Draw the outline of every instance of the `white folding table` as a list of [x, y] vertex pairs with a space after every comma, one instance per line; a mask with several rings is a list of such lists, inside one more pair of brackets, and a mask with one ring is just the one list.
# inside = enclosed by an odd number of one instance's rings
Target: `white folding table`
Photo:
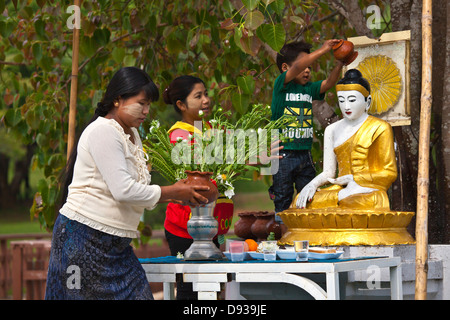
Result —
[[[149, 282], [164, 282], [164, 300], [174, 299], [174, 283], [176, 283], [176, 275], [181, 274], [184, 282], [192, 282], [194, 291], [198, 292], [198, 299], [211, 300], [217, 299], [217, 294], [221, 289], [221, 283], [226, 283], [232, 280], [239, 282], [270, 283], [286, 283], [294, 285], [303, 289], [316, 299], [325, 300], [339, 300], [339, 273], [367, 269], [374, 266], [381, 268], [389, 268], [390, 276], [391, 300], [402, 300], [401, 257], [368, 257], [328, 260], [311, 260], [307, 262], [297, 262], [293, 260], [278, 260], [274, 262], [262, 261], [241, 262], [219, 261], [186, 261], [172, 257], [161, 257], [159, 258], [140, 259]], [[298, 274], [306, 274], [309, 273], [326, 273], [326, 291], [313, 281]]]

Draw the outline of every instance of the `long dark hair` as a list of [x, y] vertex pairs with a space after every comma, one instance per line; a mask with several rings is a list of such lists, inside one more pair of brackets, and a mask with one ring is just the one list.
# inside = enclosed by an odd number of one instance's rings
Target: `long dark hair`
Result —
[[186, 104], [186, 99], [193, 89], [195, 84], [200, 83], [204, 84], [203, 80], [199, 78], [192, 76], [188, 75], [184, 75], [174, 79], [168, 87], [164, 90], [163, 95], [163, 99], [166, 104], [172, 104], [177, 112], [181, 114], [181, 110], [177, 107], [177, 101], [181, 101]]
[[[126, 99], [135, 96], [144, 91], [147, 99], [153, 102], [159, 100], [159, 93], [158, 89], [148, 74], [144, 71], [135, 67], [125, 67], [118, 70], [110, 80], [103, 98], [97, 105], [94, 115], [86, 126], [96, 120], [100, 116], [104, 118], [114, 106], [114, 102], [121, 98], [122, 99]], [[61, 180], [63, 181], [61, 199], [61, 205], [65, 203], [68, 193], [68, 187], [72, 181], [75, 162], [77, 155], [77, 143], [76, 143], [67, 162], [65, 169], [62, 173]]]

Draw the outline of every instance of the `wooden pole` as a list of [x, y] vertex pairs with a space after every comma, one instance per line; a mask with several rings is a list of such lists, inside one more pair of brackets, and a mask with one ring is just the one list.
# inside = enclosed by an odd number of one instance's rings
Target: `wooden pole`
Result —
[[423, 0], [422, 19], [422, 87], [421, 102], [420, 123], [418, 177], [417, 182], [417, 204], [416, 227], [416, 277], [415, 300], [425, 300], [427, 293], [428, 250], [428, 202], [429, 180], [429, 151], [430, 129], [432, 98], [432, 0]]
[[[80, 31], [74, 24], [73, 31], [73, 37], [72, 60], [71, 88], [70, 95], [69, 115], [68, 134], [67, 157], [68, 161], [74, 145], [75, 139], [76, 117], [77, 88], [78, 86], [78, 71], [79, 49], [79, 35]], [[75, 0], [74, 5], [80, 8], [80, 0]]]

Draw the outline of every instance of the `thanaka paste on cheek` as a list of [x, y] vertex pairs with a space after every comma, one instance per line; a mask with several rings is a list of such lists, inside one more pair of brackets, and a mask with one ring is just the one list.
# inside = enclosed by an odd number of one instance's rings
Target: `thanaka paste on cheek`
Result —
[[124, 112], [128, 114], [133, 117], [138, 118], [142, 116], [143, 112], [143, 107], [141, 104], [137, 103], [132, 103], [134, 104], [127, 105], [122, 107]]

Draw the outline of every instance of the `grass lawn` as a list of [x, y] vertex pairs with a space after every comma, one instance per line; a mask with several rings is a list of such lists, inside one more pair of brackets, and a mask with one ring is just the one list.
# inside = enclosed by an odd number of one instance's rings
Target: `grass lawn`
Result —
[[[19, 205], [8, 208], [0, 208], [0, 234], [27, 233], [49, 233], [45, 230], [42, 230], [39, 221], [36, 219], [31, 220], [30, 215], [31, 199], [26, 201], [22, 201]], [[43, 173], [39, 169], [33, 170], [30, 169], [30, 183], [31, 189], [27, 197], [32, 198], [37, 190], [37, 182], [43, 177]], [[10, 165], [10, 178], [11, 180], [14, 168]], [[23, 189], [21, 192], [26, 193]]]
[[4, 221], [0, 218], [0, 234], [6, 234], [27, 233], [25, 234], [34, 233], [47, 233], [47, 231], [43, 230], [40, 225], [38, 221]]
[[36, 219], [31, 220], [30, 217], [29, 210], [30, 206], [26, 205], [20, 205], [13, 208], [1, 209], [0, 216], [0, 234], [27, 233], [47, 233], [47, 231], [42, 229], [38, 220]]
[[274, 211], [274, 206], [273, 202], [269, 197], [268, 191], [269, 183], [262, 180], [242, 180], [236, 182], [235, 187], [235, 195], [233, 198], [235, 210], [235, 214], [244, 211]]
[[273, 202], [269, 197], [267, 192], [255, 192], [253, 193], [239, 193], [233, 198], [235, 207], [235, 214], [244, 211], [274, 211], [274, 207]]

